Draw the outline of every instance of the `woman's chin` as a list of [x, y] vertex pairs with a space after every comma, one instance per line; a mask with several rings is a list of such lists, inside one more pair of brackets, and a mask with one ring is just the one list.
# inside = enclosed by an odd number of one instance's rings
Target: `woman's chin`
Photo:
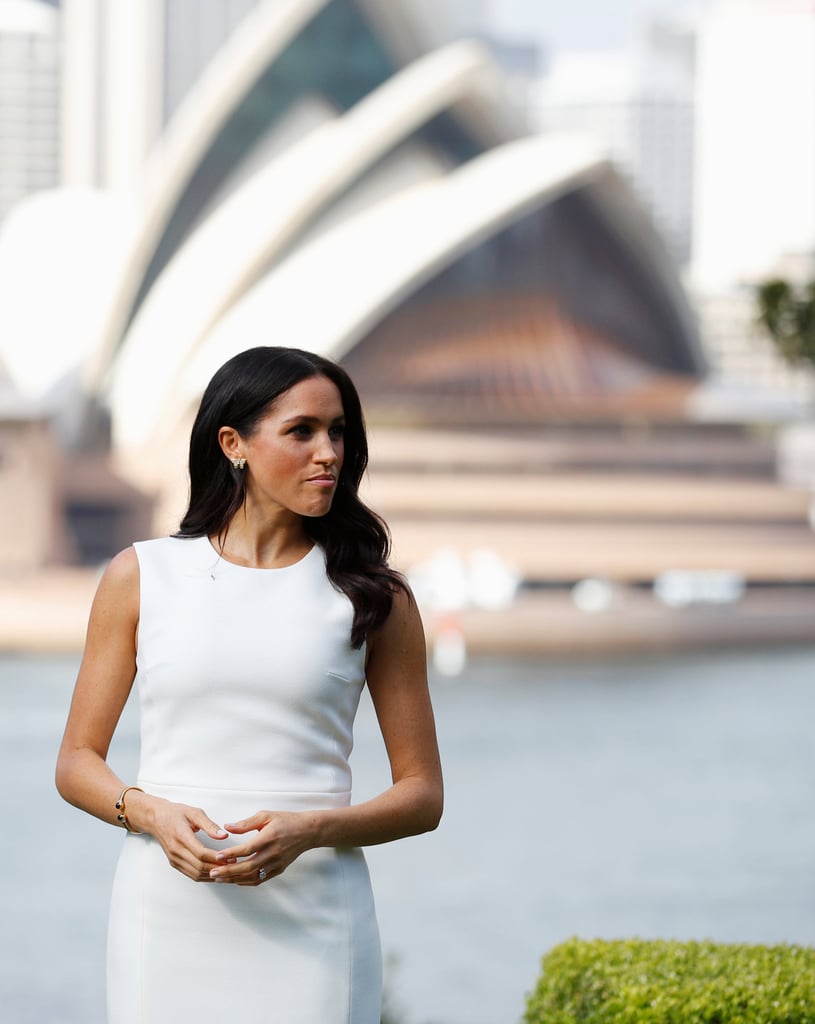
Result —
[[324, 516], [330, 511], [332, 503], [333, 495], [318, 502], [310, 502], [307, 508], [304, 508], [301, 513], [304, 517], [311, 518], [320, 518]]

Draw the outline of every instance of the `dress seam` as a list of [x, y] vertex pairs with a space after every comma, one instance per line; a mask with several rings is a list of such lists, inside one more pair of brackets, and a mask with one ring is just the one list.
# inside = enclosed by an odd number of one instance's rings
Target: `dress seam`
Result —
[[346, 938], [346, 1024], [352, 1024], [354, 956], [352, 950], [355, 946], [357, 937], [354, 928], [354, 922], [350, 911], [351, 903], [351, 895], [347, 875], [347, 868], [345, 856], [343, 850], [335, 848], [335, 854], [339, 863], [343, 889], [343, 908], [346, 920], [345, 934]]
[[219, 786], [183, 783], [164, 782], [138, 775], [137, 780], [140, 784], [151, 785], [162, 788], [173, 789], [183, 789], [229, 793], [236, 793], [296, 796], [333, 796], [351, 795], [353, 789], [347, 788], [328, 790], [305, 790], [249, 788], [230, 786]]
[[[141, 929], [140, 954], [140, 1018], [141, 1024], [145, 1024], [145, 1006], [146, 1002], [145, 989], [145, 961], [146, 929], [145, 920], [147, 903], [145, 897], [145, 875], [143, 859], [145, 853], [141, 850], [140, 863], [140, 871], [139, 875], [141, 892]], [[132, 837], [125, 841], [135, 841]]]

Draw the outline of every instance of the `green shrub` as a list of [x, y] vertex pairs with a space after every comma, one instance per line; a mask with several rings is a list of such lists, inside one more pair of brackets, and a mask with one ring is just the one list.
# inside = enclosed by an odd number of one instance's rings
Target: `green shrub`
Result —
[[615, 941], [582, 941], [574, 938], [552, 949], [543, 959], [542, 972], [536, 989], [528, 998], [524, 1024], [748, 1024], [815, 1024], [815, 949], [792, 946], [756, 946], [690, 942], [625, 940]]

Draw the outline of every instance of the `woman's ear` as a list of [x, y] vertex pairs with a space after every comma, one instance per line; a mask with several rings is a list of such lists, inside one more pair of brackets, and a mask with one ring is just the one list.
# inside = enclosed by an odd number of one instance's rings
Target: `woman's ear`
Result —
[[219, 428], [218, 435], [218, 441], [221, 448], [227, 458], [232, 459], [238, 457], [242, 457], [244, 453], [241, 450], [241, 438], [239, 433], [234, 428], [227, 426]]

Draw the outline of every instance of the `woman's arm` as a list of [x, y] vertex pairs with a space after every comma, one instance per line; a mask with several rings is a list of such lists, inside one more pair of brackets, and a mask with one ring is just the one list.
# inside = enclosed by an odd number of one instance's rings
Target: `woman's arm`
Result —
[[[136, 633], [139, 616], [139, 568], [135, 551], [130, 547], [115, 557], [104, 573], [92, 605], [84, 653], [57, 762], [56, 785], [64, 800], [107, 822], [118, 824], [115, 804], [124, 784], [106, 763], [110, 742], [131, 689], [136, 669]], [[127, 794], [127, 817], [132, 829], [155, 835], [175, 867], [194, 878], [207, 878], [213, 854], [194, 838], [194, 832], [204, 829], [215, 838], [226, 838], [227, 834], [199, 809], [186, 807], [132, 790]]]
[[[397, 591], [390, 616], [380, 631], [368, 641], [367, 681], [391, 765], [392, 786], [373, 799], [350, 807], [306, 812], [263, 812], [225, 827], [236, 835], [256, 831], [257, 837], [217, 857], [224, 863], [211, 874], [217, 880], [257, 885], [259, 868], [264, 867], [267, 877], [281, 873], [299, 854], [313, 847], [373, 845], [432, 830], [440, 820], [443, 803], [442, 774], [427, 680], [425, 643], [421, 621], [414, 599], [407, 592]], [[252, 859], [229, 863], [232, 857]]]

